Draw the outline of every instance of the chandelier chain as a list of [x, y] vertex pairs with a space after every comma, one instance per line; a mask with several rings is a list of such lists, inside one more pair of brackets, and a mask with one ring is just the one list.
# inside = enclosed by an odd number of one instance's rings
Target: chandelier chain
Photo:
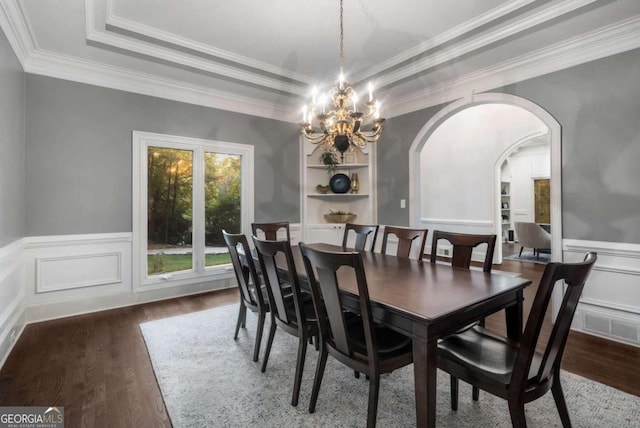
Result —
[[340, 50], [339, 63], [340, 69], [340, 73], [343, 73], [344, 54], [343, 37], [344, 30], [343, 29], [343, 0], [340, 0]]

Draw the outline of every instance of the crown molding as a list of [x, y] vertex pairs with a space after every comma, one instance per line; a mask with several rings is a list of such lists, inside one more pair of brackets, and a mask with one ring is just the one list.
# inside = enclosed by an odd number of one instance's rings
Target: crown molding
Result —
[[499, 6], [473, 19], [435, 36], [373, 67], [360, 71], [355, 72], [352, 79], [356, 82], [360, 82], [381, 73], [430, 50], [443, 45], [506, 15], [516, 11], [523, 7], [535, 2], [537, 0], [516, 0]]
[[134, 37], [152, 39], [183, 49], [193, 51], [211, 58], [214, 60], [222, 60], [259, 70], [265, 73], [281, 76], [287, 79], [298, 82], [305, 85], [313, 85], [312, 77], [294, 72], [260, 61], [201, 43], [152, 27], [114, 15], [110, 15], [106, 21], [106, 29], [112, 28], [121, 30], [130, 34]]
[[387, 117], [394, 117], [466, 97], [470, 94], [483, 92], [544, 75], [634, 49], [640, 48], [640, 17], [637, 16], [575, 38], [546, 47], [512, 59], [424, 89], [387, 105]]
[[0, 2], [0, 25], [10, 44], [18, 60], [24, 69], [24, 64], [29, 55], [35, 48], [34, 40], [27, 24], [25, 16], [16, 0], [4, 0]]
[[41, 50], [30, 55], [24, 65], [25, 72], [103, 87], [151, 96], [245, 114], [278, 120], [295, 122], [290, 106], [277, 104], [206, 87], [163, 78], [153, 75], [96, 63]]
[[[144, 42], [115, 33], [104, 32], [94, 27], [95, 18], [99, 16], [95, 0], [85, 0], [85, 18], [86, 40], [95, 43], [157, 59], [181, 66], [215, 75], [219, 75], [236, 80], [300, 96], [306, 95], [308, 91], [306, 83], [302, 84], [297, 84], [282, 77], [273, 77], [269, 75], [262, 74], [188, 54], [156, 44]], [[110, 2], [105, 12], [108, 13], [111, 8]], [[154, 36], [160, 36], [161, 32], [157, 32]], [[165, 41], [171, 44], [171, 39]]]
[[[554, 19], [593, 3], [597, 0], [572, 0], [567, 2], [560, 3], [540, 11], [530, 16], [521, 17], [508, 25], [498, 27], [479, 36], [468, 38], [461, 42], [457, 43], [443, 51], [439, 51], [424, 58], [413, 61], [409, 64], [396, 70], [387, 72], [376, 79], [376, 87], [383, 87], [391, 85], [397, 82], [438, 66], [454, 61], [458, 58], [528, 30], [550, 20]], [[384, 68], [378, 72], [385, 72]]]
[[301, 96], [306, 94], [307, 88], [282, 80], [262, 75], [231, 66], [215, 63], [204, 59], [170, 50], [160, 47], [114, 35], [93, 31], [86, 34], [86, 41], [102, 44], [168, 62], [215, 75], [225, 76], [234, 80], [248, 83]]
[[[140, 94], [294, 123], [296, 114], [290, 104], [275, 103], [169, 79], [154, 75], [106, 65], [86, 60], [64, 56], [39, 49], [34, 40], [18, 0], [1, 0], [0, 5], [0, 24], [23, 68], [27, 72]], [[408, 96], [387, 103], [387, 117], [393, 117], [430, 107], [543, 75], [640, 47], [640, 17], [636, 16], [624, 21], [554, 45], [512, 59], [423, 89]], [[564, 7], [575, 7], [589, 3], [593, 0], [573, 0]], [[550, 13], [561, 13], [557, 7], [546, 11]], [[88, 27], [92, 11], [86, 10]], [[87, 5], [96, 0], [85, 0]], [[239, 70], [233, 69], [236, 76]]]

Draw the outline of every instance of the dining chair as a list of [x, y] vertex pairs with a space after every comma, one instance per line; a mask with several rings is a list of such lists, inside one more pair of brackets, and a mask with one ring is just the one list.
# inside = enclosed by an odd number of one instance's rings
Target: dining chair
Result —
[[[252, 232], [253, 236], [261, 237], [262, 239], [269, 240], [276, 240], [278, 239], [277, 235], [280, 230], [284, 229], [286, 233], [286, 240], [290, 242], [290, 231], [289, 222], [273, 222], [271, 223], [252, 223]], [[260, 236], [259, 232], [262, 232], [263, 237]]]
[[260, 347], [266, 314], [270, 311], [268, 296], [265, 294], [266, 290], [260, 286], [261, 283], [255, 267], [246, 236], [243, 234], [231, 234], [223, 230], [222, 232], [233, 266], [241, 296], [239, 313], [235, 331], [234, 340], [237, 340], [238, 334], [240, 327], [245, 328], [246, 322], [246, 312], [247, 308], [258, 314], [258, 323], [254, 348], [253, 361], [258, 361]]
[[398, 240], [396, 255], [397, 257], [408, 258], [410, 257], [412, 247], [414, 246], [414, 241], [417, 240], [417, 247], [419, 248], [418, 259], [419, 260], [423, 257], [424, 249], [426, 242], [428, 230], [426, 229], [415, 229], [393, 226], [385, 226], [382, 244], [381, 253], [386, 254], [387, 252], [388, 239], [390, 235], [395, 235]]
[[483, 265], [483, 272], [491, 273], [495, 245], [497, 238], [495, 234], [484, 235], [482, 234], [470, 234], [458, 233], [435, 230], [433, 233], [430, 259], [431, 263], [436, 263], [438, 244], [440, 240], [445, 240], [449, 242], [452, 247], [451, 266], [468, 269], [471, 263], [472, 253], [475, 248], [486, 243], [486, 250]]
[[[343, 364], [358, 372], [365, 373], [369, 381], [369, 393], [367, 417], [367, 427], [374, 427], [376, 423], [380, 379], [380, 375], [411, 364], [413, 360], [411, 339], [401, 334], [373, 322], [366, 277], [361, 254], [357, 252], [335, 252], [321, 251], [300, 243], [300, 247], [318, 320], [320, 339], [319, 354], [309, 407], [309, 413], [314, 412], [328, 356], [330, 355]], [[357, 284], [360, 315], [344, 310], [343, 297], [339, 289], [337, 272], [340, 268], [342, 278], [345, 267], [350, 270], [349, 274], [354, 276]]]
[[[507, 400], [513, 427], [526, 427], [524, 404], [542, 397], [550, 388], [564, 428], [571, 424], [561, 385], [560, 372], [561, 360], [574, 314], [586, 280], [597, 258], [596, 253], [589, 252], [581, 263], [553, 263], [547, 264], [537, 290], [522, 338], [516, 342], [490, 332], [481, 327], [475, 327], [462, 333], [449, 336], [438, 343], [438, 367], [452, 375], [497, 396]], [[536, 349], [546, 312], [556, 286], [563, 295], [558, 314], [547, 342], [539, 353]], [[452, 409], [457, 410], [457, 394], [451, 402]]]
[[344, 233], [341, 247], [346, 248], [349, 237], [349, 232], [353, 231], [355, 235], [355, 243], [353, 248], [358, 251], [364, 251], [366, 247], [366, 242], [369, 236], [372, 235], [369, 251], [374, 251], [379, 225], [366, 225], [346, 223], [344, 229]]
[[[261, 371], [265, 372], [276, 331], [278, 327], [287, 333], [299, 338], [293, 391], [291, 404], [297, 407], [306, 355], [307, 343], [311, 337], [318, 337], [318, 327], [314, 308], [311, 299], [303, 299], [290, 245], [288, 241], [279, 240], [260, 240], [254, 236], [253, 239], [266, 286], [271, 309], [271, 325]], [[286, 278], [283, 278], [282, 264], [278, 266], [276, 257], [284, 257]], [[286, 281], [282, 280], [285, 279], [290, 288], [285, 290], [282, 285]]]
[[[470, 234], [458, 233], [434, 230], [432, 238], [430, 262], [437, 263], [437, 255], [438, 243], [442, 240], [448, 241], [452, 247], [451, 262], [451, 267], [469, 269], [471, 262], [473, 249], [483, 244], [486, 244], [486, 248], [483, 266], [483, 271], [487, 273], [491, 272], [496, 240], [496, 235], [474, 234]], [[450, 375], [452, 401], [454, 396], [457, 397], [458, 391], [458, 379]], [[468, 329], [477, 325], [484, 326], [484, 319], [463, 327], [455, 332], [460, 333]], [[473, 385], [472, 390], [472, 399], [476, 402], [479, 398], [479, 388]]]

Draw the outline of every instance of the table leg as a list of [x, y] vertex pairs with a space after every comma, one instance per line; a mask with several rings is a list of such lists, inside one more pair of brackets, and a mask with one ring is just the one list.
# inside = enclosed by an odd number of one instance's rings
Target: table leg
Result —
[[519, 290], [517, 293], [517, 303], [506, 308], [505, 311], [505, 315], [507, 331], [507, 336], [514, 340], [518, 340], [521, 338], [523, 331], [523, 291]]
[[414, 377], [416, 406], [416, 427], [422, 427], [435, 428], [436, 411], [437, 363], [437, 339], [425, 341], [414, 338], [413, 341]]

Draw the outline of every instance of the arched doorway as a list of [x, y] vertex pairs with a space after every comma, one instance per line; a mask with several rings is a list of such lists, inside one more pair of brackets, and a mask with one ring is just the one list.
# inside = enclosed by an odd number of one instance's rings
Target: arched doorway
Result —
[[[473, 107], [483, 105], [500, 104], [518, 107], [534, 117], [543, 124], [549, 136], [551, 157], [551, 222], [553, 226], [552, 243], [552, 261], [562, 261], [561, 170], [561, 128], [559, 123], [546, 111], [536, 104], [523, 98], [511, 95], [495, 93], [486, 93], [473, 96], [448, 105], [426, 123], [414, 140], [409, 151], [409, 174], [410, 178], [409, 203], [411, 225], [424, 227], [431, 223], [431, 228], [440, 221], [457, 224], [458, 228], [473, 227], [491, 230], [499, 236], [502, 236], [499, 204], [494, 202], [500, 200], [500, 166], [513, 147], [504, 147], [490, 155], [491, 159], [488, 173], [493, 187], [483, 192], [483, 197], [490, 199], [493, 210], [491, 215], [485, 212], [480, 219], [468, 218], [442, 220], [437, 217], [425, 218], [423, 211], [424, 205], [422, 187], [430, 171], [421, 171], [421, 153], [439, 127], [452, 117]], [[460, 155], [465, 156], [464, 150], [458, 148]], [[450, 156], [445, 162], [451, 162]]]

